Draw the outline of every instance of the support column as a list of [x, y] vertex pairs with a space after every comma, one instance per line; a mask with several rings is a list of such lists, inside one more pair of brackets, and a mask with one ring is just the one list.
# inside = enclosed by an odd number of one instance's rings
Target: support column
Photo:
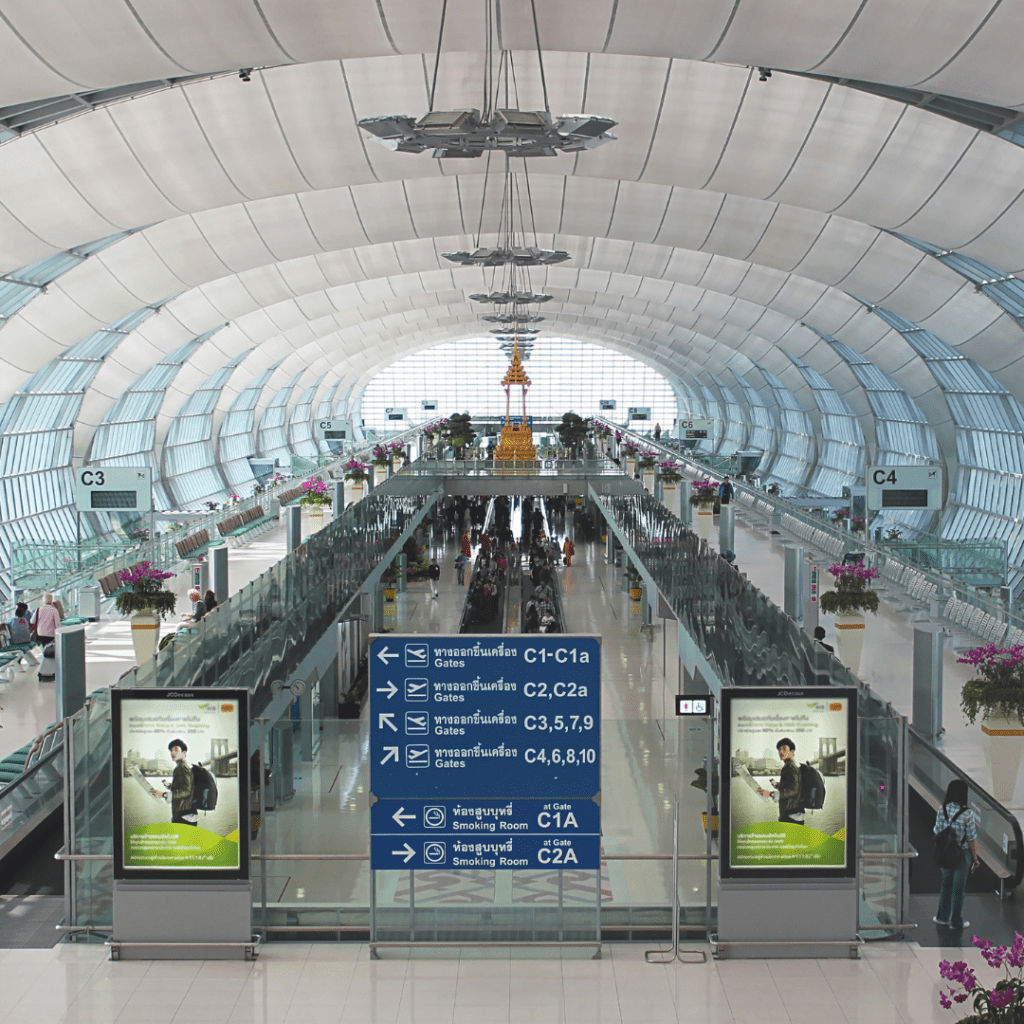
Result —
[[804, 551], [801, 545], [784, 545], [785, 562], [784, 577], [784, 612], [799, 624], [803, 619], [802, 582], [804, 559]]
[[679, 497], [679, 516], [683, 524], [688, 528], [692, 528], [692, 507], [690, 504], [690, 499], [692, 492], [692, 486], [690, 481], [685, 480], [681, 480], [678, 485]]
[[944, 731], [942, 709], [943, 669], [943, 637], [941, 627], [926, 625], [914, 625], [913, 650], [913, 687], [912, 720], [913, 727], [930, 741], [937, 741]]
[[721, 506], [719, 520], [719, 552], [735, 551], [734, 531], [735, 517], [735, 507], [730, 503]]
[[333, 517], [334, 521], [340, 518], [345, 508], [345, 484], [344, 479], [334, 481]]
[[301, 536], [301, 507], [297, 505], [291, 505], [285, 507], [286, 519], [286, 550], [289, 553], [297, 549], [302, 543]]
[[407, 592], [407, 577], [408, 559], [406, 553], [403, 551], [396, 556], [399, 572], [397, 583], [397, 589], [399, 593], [403, 593]]
[[228, 571], [228, 548], [224, 545], [210, 549], [211, 579], [211, 585], [218, 603], [224, 604], [231, 596]]

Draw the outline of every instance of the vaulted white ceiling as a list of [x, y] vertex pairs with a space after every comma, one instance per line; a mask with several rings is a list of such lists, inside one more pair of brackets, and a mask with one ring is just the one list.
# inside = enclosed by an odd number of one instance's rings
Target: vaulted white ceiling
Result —
[[[896, 231], [972, 257], [1007, 274], [1024, 270], [1024, 149], [924, 110], [837, 84], [784, 74], [783, 69], [918, 88], [1024, 110], [1024, 76], [1016, 55], [1024, 4], [941, 0], [550, 0], [538, 6], [547, 86], [555, 113], [588, 111], [616, 118], [618, 141], [593, 152], [530, 161], [529, 184], [539, 242], [570, 251], [570, 262], [534, 274], [533, 284], [556, 296], [544, 309], [546, 331], [613, 344], [677, 379], [730, 367], [743, 374], [756, 362], [779, 375], [808, 409], [813, 399], [786, 352], [820, 371], [865, 419], [867, 402], [847, 366], [815, 331], [837, 337], [890, 375], [924, 408], [953, 460], [949, 413], [934, 379], [911, 348], [858, 300], [883, 306], [936, 333], [1024, 400], [1020, 325], [965, 279], [888, 232]], [[363, 385], [384, 366], [417, 347], [481, 333], [480, 310], [467, 296], [490, 285], [485, 272], [452, 267], [439, 253], [470, 246], [478, 224], [497, 224], [497, 188], [490, 188], [481, 221], [485, 161], [447, 161], [384, 151], [354, 126], [361, 116], [424, 112], [441, 4], [419, 0], [330, 3], [306, 0], [0, 0], [0, 105], [169, 77], [255, 67], [251, 83], [224, 75], [98, 108], [0, 145], [0, 273], [125, 229], [144, 228], [70, 270], [12, 318], [0, 334], [0, 402], [78, 340], [144, 305], [172, 300], [109, 355], [86, 393], [75, 441], [80, 454], [116, 398], [148, 367], [188, 339], [227, 323], [189, 359], [165, 396], [159, 434], [197, 385], [226, 361], [253, 347], [221, 399], [222, 409], [256, 375], [275, 365], [264, 401], [286, 380]], [[480, 0], [450, 0], [436, 106], [480, 105], [483, 27]], [[503, 0], [502, 44], [515, 50], [520, 107], [543, 106], [527, 2]], [[777, 69], [767, 83], [747, 64]]]

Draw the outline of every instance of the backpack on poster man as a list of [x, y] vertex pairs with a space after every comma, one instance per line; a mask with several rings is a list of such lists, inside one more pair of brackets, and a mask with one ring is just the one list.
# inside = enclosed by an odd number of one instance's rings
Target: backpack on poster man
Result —
[[816, 810], [823, 808], [825, 797], [825, 786], [822, 776], [810, 763], [805, 762], [800, 765], [800, 803], [805, 810]]
[[193, 787], [193, 811], [212, 811], [216, 809], [218, 794], [217, 783], [212, 773], [200, 763], [192, 765]]
[[[959, 866], [963, 858], [963, 848], [952, 824], [966, 808], [961, 807], [945, 827], [936, 834], [933, 855], [933, 861], [937, 866], [947, 869], [955, 869]], [[943, 814], [947, 813], [943, 807]]]

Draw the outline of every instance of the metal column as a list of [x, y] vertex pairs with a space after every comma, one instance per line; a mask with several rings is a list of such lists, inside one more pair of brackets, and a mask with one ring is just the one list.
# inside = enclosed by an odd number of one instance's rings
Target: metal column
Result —
[[784, 592], [784, 612], [799, 624], [803, 621], [803, 590], [802, 581], [804, 566], [804, 549], [798, 545], [786, 545], [784, 549], [785, 561]]
[[340, 517], [345, 507], [345, 481], [343, 479], [334, 481], [333, 517], [336, 521]]
[[942, 707], [943, 669], [943, 635], [940, 627], [927, 625], [915, 625], [913, 641], [913, 690], [912, 719], [913, 727], [930, 741], [935, 742], [944, 733]]
[[735, 507], [731, 504], [723, 504], [720, 509], [719, 524], [719, 552], [735, 551], [734, 543]]
[[210, 549], [211, 579], [211, 585], [218, 603], [222, 604], [228, 601], [231, 595], [228, 572], [228, 548], [222, 545]]
[[301, 507], [297, 505], [285, 507], [286, 517], [286, 550], [289, 553], [297, 549], [302, 544], [301, 535]]

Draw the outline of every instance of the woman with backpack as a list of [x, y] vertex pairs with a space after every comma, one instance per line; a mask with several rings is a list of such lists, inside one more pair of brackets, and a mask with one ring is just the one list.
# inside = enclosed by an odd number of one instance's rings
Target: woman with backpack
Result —
[[[938, 810], [933, 832], [936, 836], [936, 861], [941, 867], [942, 878], [938, 911], [932, 920], [939, 924], [961, 930], [970, 924], [961, 917], [968, 873], [979, 865], [976, 841], [977, 833], [975, 817], [968, 807], [968, 789], [966, 781], [957, 779], [949, 782], [942, 807]], [[958, 862], [955, 853], [947, 859], [954, 865], [947, 867], [941, 863], [944, 846], [952, 848], [954, 843], [959, 849]]]

